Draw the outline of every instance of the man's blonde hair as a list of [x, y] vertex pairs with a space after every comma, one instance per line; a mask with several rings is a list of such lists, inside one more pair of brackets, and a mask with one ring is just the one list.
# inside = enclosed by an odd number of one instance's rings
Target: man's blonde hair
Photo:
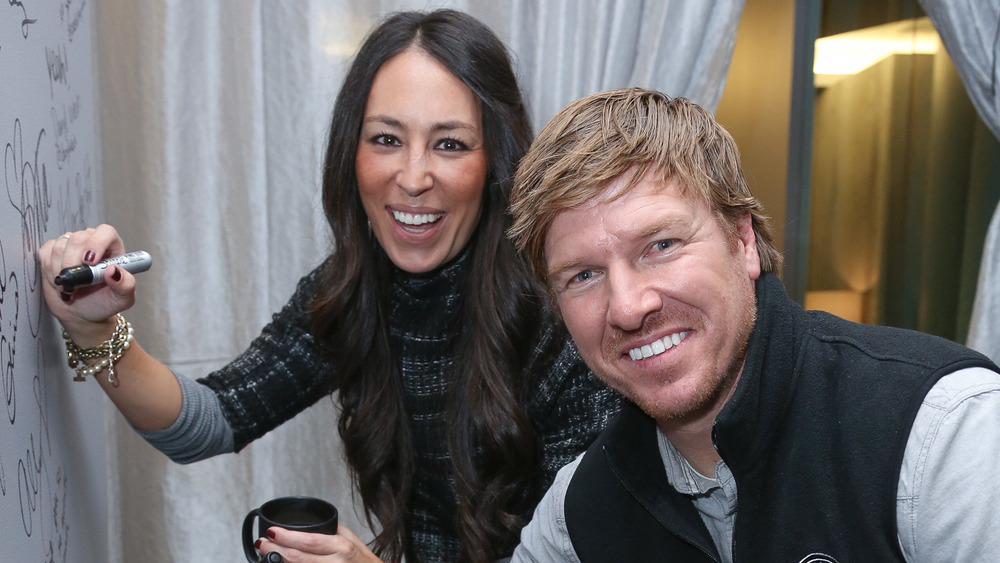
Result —
[[598, 93], [574, 101], [557, 113], [541, 131], [518, 167], [511, 196], [513, 224], [508, 233], [518, 250], [526, 254], [536, 274], [547, 282], [547, 267], [544, 249], [546, 235], [553, 220], [560, 211], [586, 203], [602, 193], [612, 181], [625, 174], [626, 183], [616, 197], [625, 194], [648, 173], [664, 184], [675, 179], [683, 197], [704, 199], [730, 237], [737, 237], [736, 222], [749, 212], [763, 271], [776, 272], [781, 268], [782, 257], [774, 247], [767, 217], [760, 202], [750, 193], [741, 168], [738, 150], [731, 136], [706, 110], [684, 98], [670, 98], [657, 91], [633, 88]]

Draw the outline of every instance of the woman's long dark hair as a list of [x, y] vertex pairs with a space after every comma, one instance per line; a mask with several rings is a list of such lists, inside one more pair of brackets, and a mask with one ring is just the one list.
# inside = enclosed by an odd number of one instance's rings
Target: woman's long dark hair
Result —
[[449, 397], [449, 451], [453, 461], [459, 509], [455, 522], [461, 539], [464, 561], [494, 561], [499, 547], [509, 547], [523, 524], [523, 496], [533, 475], [540, 446], [522, 406], [524, 395], [523, 364], [530, 356], [544, 295], [504, 233], [510, 224], [506, 210], [514, 169], [531, 142], [531, 126], [505, 46], [490, 29], [471, 16], [447, 9], [429, 13], [407, 12], [390, 16], [367, 37], [348, 72], [333, 111], [323, 177], [323, 206], [334, 237], [335, 252], [324, 268], [324, 281], [313, 303], [312, 332], [327, 349], [342, 408], [338, 429], [372, 529], [381, 528], [372, 547], [379, 556], [395, 561], [410, 550], [410, 506], [414, 468], [413, 448], [403, 404], [401, 378], [389, 337], [388, 301], [392, 265], [370, 232], [360, 198], [355, 170], [355, 157], [366, 101], [376, 72], [389, 59], [407, 49], [418, 48], [434, 57], [467, 85], [480, 101], [488, 169], [479, 225], [469, 243], [472, 247], [463, 295], [463, 340], [458, 343], [455, 366], [457, 382]]

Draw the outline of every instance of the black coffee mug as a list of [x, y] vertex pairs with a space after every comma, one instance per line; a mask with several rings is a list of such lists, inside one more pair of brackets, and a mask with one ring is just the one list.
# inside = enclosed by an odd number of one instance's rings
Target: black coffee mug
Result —
[[[245, 517], [242, 530], [242, 542], [247, 560], [252, 563], [258, 563], [258, 557], [254, 545], [256, 538], [264, 537], [268, 528], [275, 526], [291, 530], [336, 535], [338, 524], [338, 513], [336, 508], [328, 502], [317, 498], [300, 496], [274, 498], [251, 511]], [[257, 536], [252, 535], [254, 518], [259, 519]]]

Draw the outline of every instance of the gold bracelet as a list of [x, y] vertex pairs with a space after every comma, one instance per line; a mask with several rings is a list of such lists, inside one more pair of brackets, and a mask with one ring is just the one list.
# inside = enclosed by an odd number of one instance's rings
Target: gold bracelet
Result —
[[[130, 346], [134, 338], [132, 325], [122, 315], [118, 313], [116, 327], [110, 339], [96, 346], [88, 348], [81, 348], [73, 342], [64, 329], [61, 334], [65, 342], [69, 367], [77, 370], [73, 381], [84, 381], [88, 375], [96, 375], [106, 368], [108, 369], [107, 380], [111, 385], [117, 385], [118, 381], [114, 371], [114, 364], [119, 361]], [[95, 364], [88, 364], [84, 360], [98, 360]]]

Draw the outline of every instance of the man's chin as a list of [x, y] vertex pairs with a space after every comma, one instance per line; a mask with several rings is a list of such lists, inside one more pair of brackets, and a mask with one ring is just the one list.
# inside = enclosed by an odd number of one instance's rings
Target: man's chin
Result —
[[657, 388], [644, 389], [627, 386], [619, 388], [612, 384], [621, 394], [634, 403], [645, 413], [659, 422], [668, 423], [672, 425], [702, 419], [708, 416], [714, 417], [716, 412], [729, 394], [730, 388], [725, 377], [716, 377], [711, 380], [691, 383], [682, 381], [663, 384]]

